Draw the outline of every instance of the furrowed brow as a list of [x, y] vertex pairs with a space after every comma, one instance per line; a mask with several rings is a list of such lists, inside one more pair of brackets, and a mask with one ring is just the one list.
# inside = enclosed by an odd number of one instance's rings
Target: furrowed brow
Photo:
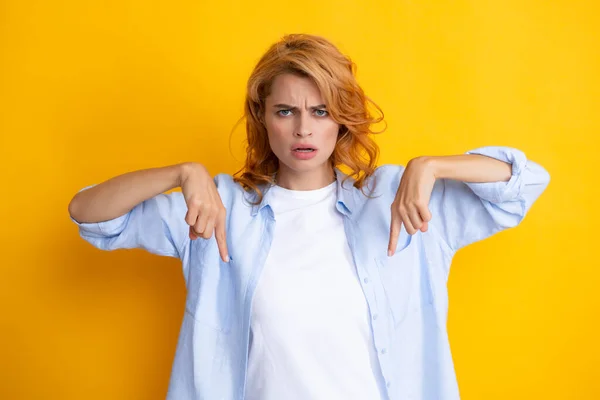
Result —
[[[296, 110], [299, 108], [297, 107], [282, 103], [278, 103], [280, 104], [276, 104], [272, 107], [282, 109]], [[327, 108], [325, 104], [319, 104], [319, 105], [308, 107], [312, 110], [321, 109], [325, 109]]]

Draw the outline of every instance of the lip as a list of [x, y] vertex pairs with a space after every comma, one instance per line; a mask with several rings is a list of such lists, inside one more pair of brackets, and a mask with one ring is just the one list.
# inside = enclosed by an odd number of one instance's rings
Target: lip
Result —
[[296, 144], [292, 146], [291, 150], [294, 151], [298, 149], [306, 148], [310, 148], [315, 150], [316, 151], [319, 149], [315, 146], [307, 143], [305, 144], [299, 143], [301, 144]]
[[[300, 152], [292, 150], [291, 153], [293, 157], [299, 160], [307, 160], [311, 159], [315, 157], [318, 151], [317, 149], [312, 150], [314, 151], [308, 152]], [[302, 146], [298, 147], [296, 148], [302, 148]]]

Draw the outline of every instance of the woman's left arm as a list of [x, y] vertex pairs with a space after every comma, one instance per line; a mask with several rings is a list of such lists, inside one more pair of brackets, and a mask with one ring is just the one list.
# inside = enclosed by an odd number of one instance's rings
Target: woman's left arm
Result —
[[484, 147], [467, 152], [463, 155], [445, 156], [423, 156], [410, 160], [404, 172], [392, 208], [392, 219], [388, 252], [394, 254], [400, 229], [403, 224], [410, 235], [420, 230], [424, 232], [432, 225], [452, 252], [476, 241], [484, 239], [501, 230], [513, 227], [520, 223], [532, 205], [549, 184], [550, 176], [545, 169], [527, 158], [521, 150], [505, 147]]

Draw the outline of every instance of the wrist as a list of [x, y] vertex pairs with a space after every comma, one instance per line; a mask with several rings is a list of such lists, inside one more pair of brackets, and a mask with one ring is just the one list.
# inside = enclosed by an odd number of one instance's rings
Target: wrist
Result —
[[192, 175], [200, 173], [208, 173], [205, 167], [201, 164], [194, 162], [184, 162], [176, 165], [177, 171], [177, 179], [176, 183], [178, 187], [181, 187], [186, 180]]
[[433, 175], [436, 179], [445, 177], [446, 171], [448, 169], [447, 164], [445, 157], [435, 156], [420, 156], [410, 161], [412, 162], [416, 162], [422, 165], [424, 169]]

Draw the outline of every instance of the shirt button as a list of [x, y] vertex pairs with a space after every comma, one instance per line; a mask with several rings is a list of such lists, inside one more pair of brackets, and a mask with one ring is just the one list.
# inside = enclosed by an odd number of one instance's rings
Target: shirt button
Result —
[[363, 281], [365, 284], [369, 282], [369, 280], [366, 276], [363, 280]]
[[386, 382], [386, 387], [390, 388], [389, 387], [391, 386], [391, 382], [389, 381]]
[[384, 349], [381, 349], [381, 354], [386, 354], [387, 352], [386, 348], [382, 348]]
[[375, 320], [378, 318], [378, 314], [376, 313], [372, 315], [372, 319]]

